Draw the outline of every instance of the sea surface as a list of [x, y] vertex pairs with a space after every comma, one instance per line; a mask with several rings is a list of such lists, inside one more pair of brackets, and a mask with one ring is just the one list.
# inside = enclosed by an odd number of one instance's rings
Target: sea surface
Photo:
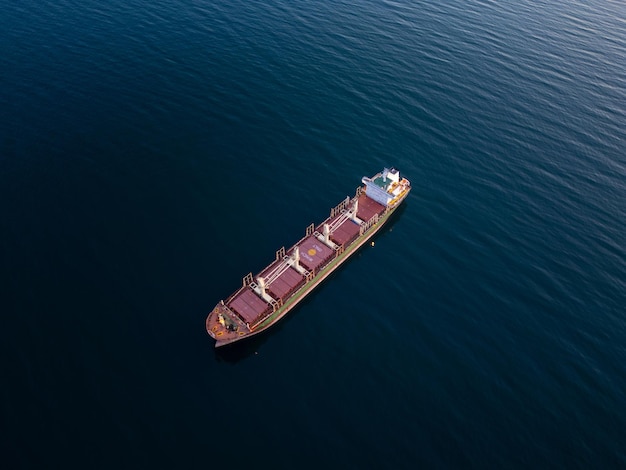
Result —
[[[0, 408], [2, 467], [7, 469], [274, 468], [525, 468], [626, 469], [626, 3], [614, 0], [315, 0], [0, 0]], [[413, 192], [385, 230], [267, 334], [218, 352], [203, 323], [213, 306], [236, 290], [247, 272], [259, 273], [280, 247], [295, 244], [310, 223], [323, 221], [329, 210], [384, 166], [395, 166], [412, 181]]]

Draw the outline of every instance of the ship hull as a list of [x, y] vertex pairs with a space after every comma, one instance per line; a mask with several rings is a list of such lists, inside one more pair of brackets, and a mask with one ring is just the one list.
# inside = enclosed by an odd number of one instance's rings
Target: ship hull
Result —
[[[366, 231], [351, 242], [342, 253], [338, 255], [321, 269], [285, 300], [283, 304], [252, 328], [245, 328], [243, 322], [235, 317], [239, 324], [235, 324], [233, 312], [228, 307], [228, 302], [219, 302], [206, 319], [206, 329], [210, 336], [216, 340], [215, 347], [220, 348], [258, 335], [265, 332], [283, 318], [290, 312], [333, 273], [357, 252], [360, 248], [371, 240], [386, 224], [390, 218], [405, 200], [409, 192], [410, 186], [405, 194], [394, 203], [393, 207], [387, 207], [376, 223], [370, 226]], [[236, 293], [228, 299], [235, 297]], [[226, 317], [227, 323], [223, 322]]]

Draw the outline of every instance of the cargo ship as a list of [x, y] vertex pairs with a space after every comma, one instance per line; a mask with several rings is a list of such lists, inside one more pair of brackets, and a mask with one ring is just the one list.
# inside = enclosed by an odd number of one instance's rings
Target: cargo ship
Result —
[[206, 328], [209, 335], [216, 340], [215, 348], [221, 347], [256, 335], [265, 331], [281, 319], [362, 246], [377, 233], [406, 198], [411, 189], [410, 182], [394, 168], [386, 168], [374, 176], [361, 178], [363, 185], [357, 187], [354, 197], [347, 197], [331, 210], [328, 218], [318, 225], [312, 224], [306, 228], [305, 235], [289, 249], [281, 248], [276, 252], [275, 260], [255, 276], [251, 273], [243, 277], [242, 286], [225, 300], [221, 300], [206, 318]]

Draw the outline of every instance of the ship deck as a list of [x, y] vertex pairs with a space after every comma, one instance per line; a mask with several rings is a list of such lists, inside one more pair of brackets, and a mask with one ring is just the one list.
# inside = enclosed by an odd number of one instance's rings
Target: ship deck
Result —
[[[265, 268], [254, 278], [251, 273], [244, 277], [243, 286], [225, 301], [218, 304], [207, 318], [206, 325], [208, 333], [217, 340], [216, 346], [227, 344], [257, 333], [265, 329], [287, 313], [302, 298], [347, 258], [352, 251], [360, 246], [380, 228], [378, 221], [386, 211], [386, 207], [370, 198], [359, 188], [354, 198], [342, 201], [338, 206], [331, 210], [331, 215], [321, 224], [316, 227], [312, 225], [307, 229], [307, 234], [287, 251], [283, 248], [276, 253], [276, 259]], [[323, 235], [325, 226], [328, 238]], [[348, 251], [347, 256], [343, 256], [344, 250]], [[358, 205], [355, 215], [354, 204]]]

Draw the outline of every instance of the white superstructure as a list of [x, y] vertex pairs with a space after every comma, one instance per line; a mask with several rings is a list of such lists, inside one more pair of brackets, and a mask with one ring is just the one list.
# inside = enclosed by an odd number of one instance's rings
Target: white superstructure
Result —
[[363, 177], [362, 181], [366, 186], [366, 192], [367, 196], [385, 206], [391, 207], [398, 203], [410, 188], [410, 182], [405, 178], [401, 178], [398, 170], [394, 168], [389, 169], [385, 168], [382, 172], [372, 177]]

